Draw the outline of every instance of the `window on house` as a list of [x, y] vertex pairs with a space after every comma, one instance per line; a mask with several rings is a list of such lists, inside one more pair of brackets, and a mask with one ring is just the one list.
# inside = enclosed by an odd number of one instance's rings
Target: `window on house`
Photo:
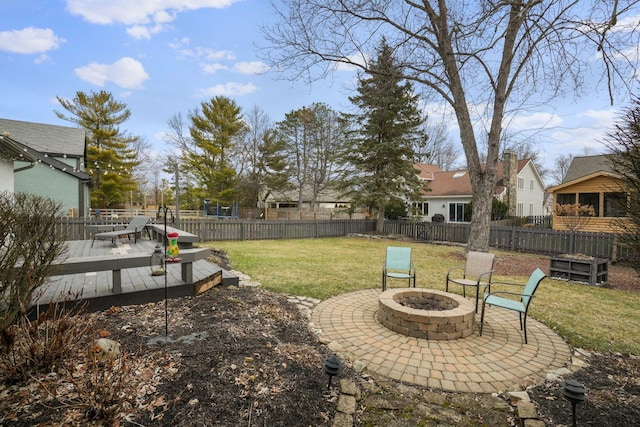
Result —
[[518, 188], [520, 190], [524, 190], [525, 181], [524, 178], [520, 178], [519, 176], [518, 180], [518, 184], [517, 182]]
[[575, 193], [570, 193], [568, 194], [557, 194], [556, 197], [556, 203], [559, 205], [571, 205], [576, 203], [576, 200]]
[[594, 210], [595, 216], [600, 216], [599, 211], [600, 204], [599, 201], [600, 197], [600, 193], [579, 193], [578, 198], [578, 203], [582, 206], [592, 206]]
[[429, 206], [428, 202], [417, 202], [415, 203], [414, 204], [414, 211], [415, 215], [422, 216], [428, 216], [429, 212]]
[[621, 217], [626, 216], [627, 201], [626, 194], [621, 192], [612, 192], [608, 193], [604, 193], [604, 217]]
[[529, 191], [532, 192], [534, 191], [534, 181], [532, 180], [530, 180]]
[[529, 203], [529, 211], [528, 215], [531, 216], [535, 215], [534, 214], [534, 205], [533, 203]]
[[517, 209], [516, 214], [519, 218], [520, 217], [524, 216], [524, 203], [520, 202], [521, 203], [517, 203]]
[[449, 203], [449, 222], [469, 222], [471, 217], [467, 218], [468, 212], [465, 216], [465, 211], [467, 210], [468, 204], [466, 203]]

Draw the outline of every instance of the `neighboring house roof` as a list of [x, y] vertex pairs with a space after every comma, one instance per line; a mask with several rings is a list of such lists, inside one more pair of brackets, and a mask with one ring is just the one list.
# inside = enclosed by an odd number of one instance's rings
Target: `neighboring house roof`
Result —
[[435, 165], [417, 163], [413, 165], [419, 172], [420, 178], [431, 182], [434, 178], [434, 173], [439, 172], [443, 172], [441, 168]]
[[594, 173], [597, 172], [602, 172], [615, 173], [610, 164], [607, 155], [595, 155], [593, 156], [586, 156], [574, 157], [562, 181], [563, 184]]
[[51, 155], [65, 155], [77, 157], [81, 157], [85, 156], [86, 141], [86, 133], [85, 129], [53, 125], [20, 121], [0, 118], [0, 132], [8, 132], [13, 139], [19, 141], [33, 149]]
[[548, 192], [553, 193], [568, 187], [570, 187], [582, 182], [590, 180], [601, 176], [608, 177], [615, 179], [620, 179], [621, 177], [620, 175], [614, 172], [606, 171], [597, 171], [589, 174], [581, 176], [573, 180], [564, 182], [555, 186], [551, 187], [547, 189]]
[[[424, 196], [431, 197], [460, 196], [471, 196], [472, 192], [471, 183], [468, 170], [444, 171], [429, 172], [429, 168], [423, 168], [430, 165], [415, 165], [420, 171], [420, 177], [429, 181], [428, 185], [431, 191], [423, 192]], [[506, 188], [503, 178], [503, 162], [496, 162], [497, 176], [497, 181], [494, 194], [499, 195], [503, 194]], [[519, 173], [531, 160], [527, 159], [518, 160], [517, 172]]]
[[38, 159], [33, 155], [21, 144], [11, 138], [7, 135], [0, 135], [0, 160], [11, 161], [17, 161], [34, 162]]

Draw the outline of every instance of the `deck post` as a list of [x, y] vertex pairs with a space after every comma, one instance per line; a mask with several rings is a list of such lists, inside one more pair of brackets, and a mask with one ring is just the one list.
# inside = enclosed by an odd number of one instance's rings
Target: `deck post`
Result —
[[191, 262], [184, 262], [182, 263], [181, 264], [181, 273], [182, 279], [185, 283], [190, 285], [193, 284], [193, 263]]
[[112, 292], [116, 294], [122, 293], [121, 273], [121, 269], [114, 269], [113, 271], [112, 269], [113, 275], [113, 287]]

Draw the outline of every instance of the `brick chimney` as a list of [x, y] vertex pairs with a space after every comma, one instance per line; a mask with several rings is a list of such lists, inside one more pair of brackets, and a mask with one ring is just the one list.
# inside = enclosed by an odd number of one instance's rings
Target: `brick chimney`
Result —
[[517, 208], [517, 175], [518, 171], [517, 168], [518, 162], [517, 153], [511, 150], [506, 150], [503, 154], [503, 182], [506, 187], [506, 202], [508, 206], [508, 215], [513, 217], [516, 216]]

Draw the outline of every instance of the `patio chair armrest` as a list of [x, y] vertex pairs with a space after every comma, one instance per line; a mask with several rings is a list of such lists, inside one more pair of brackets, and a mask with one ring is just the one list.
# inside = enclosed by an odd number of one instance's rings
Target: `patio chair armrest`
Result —
[[495, 291], [493, 292], [485, 293], [484, 296], [485, 298], [491, 295], [509, 295], [521, 297], [534, 297], [534, 295], [519, 293], [519, 292], [499, 291]]
[[455, 266], [449, 269], [447, 273], [447, 280], [449, 280], [450, 274], [455, 270], [459, 269], [463, 269], [466, 267], [463, 265], [457, 265], [459, 266]]
[[[491, 282], [485, 285], [484, 291], [483, 291], [485, 294], [490, 293], [491, 286], [498, 285], [516, 286], [525, 287], [527, 283], [515, 283], [499, 281], [495, 281], [497, 282]], [[489, 292], [486, 292], [488, 288]]]
[[486, 272], [485, 272], [479, 275], [477, 282], [479, 286], [483, 278], [484, 277], [488, 275], [489, 277], [493, 274], [495, 270], [491, 270]]

